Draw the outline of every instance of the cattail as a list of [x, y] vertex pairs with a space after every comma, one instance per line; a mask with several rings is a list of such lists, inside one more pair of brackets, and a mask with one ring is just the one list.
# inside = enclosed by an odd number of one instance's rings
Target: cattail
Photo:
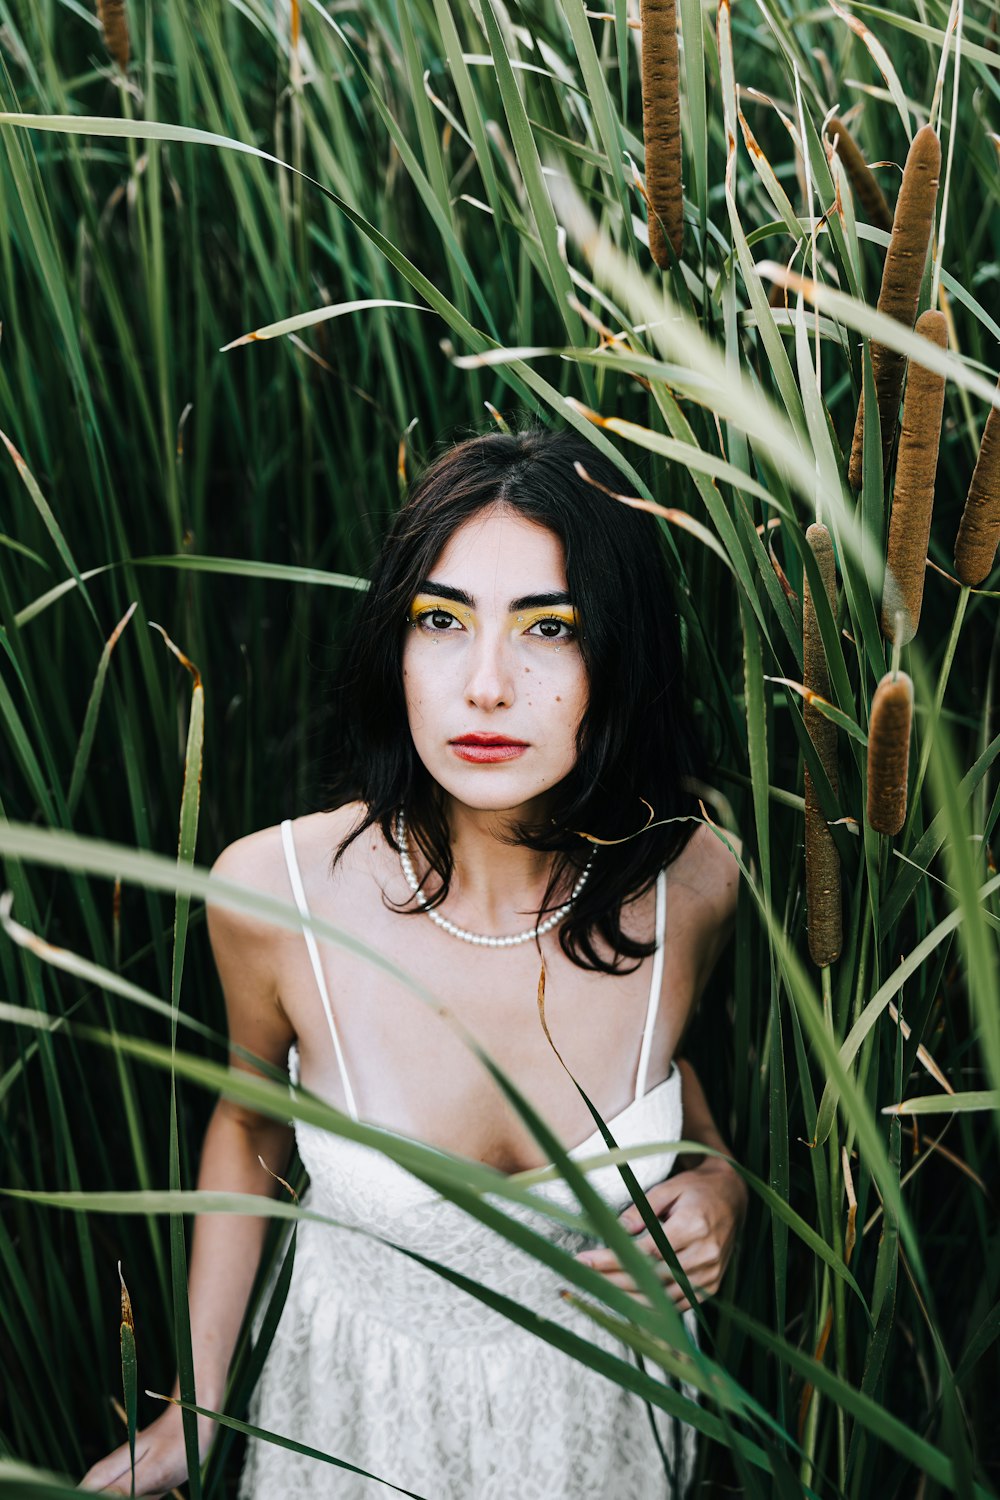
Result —
[[988, 415], [976, 464], [960, 524], [955, 546], [955, 564], [957, 575], [963, 584], [974, 586], [982, 582], [991, 571], [1000, 535], [1000, 413], [994, 405]]
[[654, 262], [663, 270], [670, 264], [665, 241], [670, 241], [677, 259], [681, 256], [683, 236], [682, 166], [676, 0], [639, 0], [642, 44], [642, 90], [649, 248]]
[[[839, 855], [807, 767], [805, 771], [805, 851], [808, 947], [813, 961], [820, 967], [828, 966], [840, 955], [842, 940], [841, 890]], [[826, 656], [807, 575], [803, 593], [804, 686], [824, 698], [830, 698], [830, 679]], [[835, 793], [838, 789], [837, 754], [837, 732], [835, 724], [807, 701], [804, 715], [806, 728]], [[806, 539], [816, 559], [832, 613], [836, 614], [836, 576], [834, 555], [829, 530], [816, 522], [807, 528]]]
[[843, 121], [833, 117], [826, 126], [826, 135], [835, 146], [857, 199], [871, 224], [888, 233], [892, 230], [892, 215], [883, 192], [864, 159], [860, 150]]
[[[927, 124], [915, 135], [906, 159], [882, 276], [877, 310], [909, 328], [913, 325], [926, 259], [938, 187], [941, 159], [940, 142], [932, 127]], [[905, 357], [872, 339], [870, 347], [873, 375], [880, 416], [883, 471], [887, 468], [895, 430], [905, 367]], [[849, 467], [849, 480], [854, 489], [862, 488], [863, 418], [863, 391], [854, 431]]]
[[[945, 378], [914, 362], [909, 370], [904, 401], [887, 550], [887, 569], [881, 615], [882, 633], [891, 641], [895, 640], [897, 611], [903, 611], [902, 645], [913, 639], [919, 622], [925, 576], [944, 399]], [[944, 350], [948, 344], [947, 325], [943, 313], [928, 309], [917, 321], [916, 332]]]
[[125, 0], [96, 0], [97, 15], [102, 27], [104, 42], [108, 52], [123, 72], [127, 69], [130, 53], [130, 39], [125, 4]]
[[907, 803], [907, 776], [913, 703], [913, 685], [909, 676], [901, 671], [886, 674], [877, 686], [871, 706], [867, 758], [867, 816], [870, 825], [875, 831], [892, 836], [899, 832], [905, 822]]

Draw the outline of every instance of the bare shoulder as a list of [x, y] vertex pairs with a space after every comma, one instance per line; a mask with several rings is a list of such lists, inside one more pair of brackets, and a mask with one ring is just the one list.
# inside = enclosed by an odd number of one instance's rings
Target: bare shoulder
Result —
[[668, 877], [672, 885], [697, 907], [709, 927], [728, 929], [735, 914], [739, 888], [740, 872], [738, 857], [742, 852], [742, 841], [726, 831], [724, 839], [708, 826], [702, 823], [696, 830], [682, 852], [669, 868]]
[[[218, 880], [249, 888], [257, 893], [287, 901], [289, 885], [281, 825], [273, 825], [241, 837], [223, 849], [212, 866], [211, 875]], [[292, 835], [297, 860], [305, 876], [314, 856], [334, 851], [357, 825], [365, 809], [356, 802], [327, 813], [314, 813], [292, 820]]]
[[674, 931], [682, 933], [694, 974], [692, 996], [697, 999], [725, 948], [733, 931], [739, 890], [740, 869], [737, 857], [742, 853], [742, 841], [727, 832], [724, 841], [710, 826], [701, 823], [682, 852], [667, 869], [670, 905], [674, 915]]
[[[214, 861], [210, 872], [213, 881], [246, 888], [260, 895], [283, 897], [287, 888], [281, 842], [280, 826], [276, 825], [255, 831], [236, 840], [224, 848]], [[223, 922], [250, 925], [260, 920], [249, 914], [233, 910], [225, 901], [226, 892], [220, 889], [217, 898], [208, 897], [210, 923]]]
[[234, 1029], [233, 1007], [247, 1001], [258, 1008], [275, 998], [278, 949], [283, 933], [263, 915], [232, 903], [241, 897], [224, 887], [234, 887], [263, 896], [287, 900], [287, 876], [283, 888], [280, 883], [284, 874], [280, 827], [261, 829], [234, 841], [222, 850], [211, 867], [211, 880], [217, 891], [209, 890], [206, 902], [207, 925], [215, 964], [226, 995], [231, 1033]]
[[[224, 848], [212, 865], [211, 876], [218, 890], [207, 898], [207, 918], [213, 954], [225, 996], [231, 1037], [261, 1057], [280, 1063], [295, 1032], [280, 999], [290, 940], [300, 941], [290, 928], [269, 919], [266, 913], [241, 908], [237, 889], [288, 904], [291, 896], [281, 825], [273, 825], [241, 837]], [[292, 821], [294, 854], [310, 898], [310, 887], [321, 879], [333, 851], [357, 823], [361, 810], [356, 805], [328, 814], [312, 814]]]
[[[211, 868], [211, 874], [268, 894], [280, 895], [288, 890], [282, 841], [282, 825], [276, 823], [270, 828], [260, 828], [226, 845]], [[338, 807], [328, 813], [311, 813], [291, 819], [295, 848], [299, 856], [308, 855], [314, 845], [334, 849], [356, 828], [364, 813], [362, 802], [349, 802], [343, 807]]]
[[[317, 865], [328, 875], [330, 863], [342, 844], [360, 827], [367, 813], [367, 805], [353, 801], [329, 811], [318, 812], [294, 819], [292, 827], [295, 847], [307, 886], [309, 870]], [[360, 839], [349, 846], [344, 855], [343, 865], [351, 870], [359, 861], [363, 863], [366, 851], [382, 842], [380, 830], [373, 828], [370, 838]]]

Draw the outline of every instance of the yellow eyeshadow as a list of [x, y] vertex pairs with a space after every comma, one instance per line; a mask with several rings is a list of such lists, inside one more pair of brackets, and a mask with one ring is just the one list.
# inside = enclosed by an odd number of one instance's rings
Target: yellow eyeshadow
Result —
[[451, 600], [438, 596], [421, 594], [416, 596], [410, 606], [408, 613], [408, 621], [413, 624], [423, 614], [434, 611], [441, 611], [446, 612], [456, 617], [468, 620], [473, 618], [472, 613], [465, 607]]
[[558, 621], [576, 630], [580, 628], [579, 614], [573, 606], [557, 606], [540, 607], [519, 612], [515, 617], [518, 624], [527, 629], [539, 621], [550, 620]]
[[[510, 624], [521, 630], [527, 630], [540, 621], [556, 620], [575, 630], [580, 630], [580, 618], [576, 609], [568, 604], [527, 609], [508, 616]], [[447, 598], [430, 594], [418, 594], [411, 603], [407, 617], [410, 624], [415, 623], [422, 616], [435, 611], [443, 611], [465, 622], [475, 622], [476, 616], [470, 609]]]

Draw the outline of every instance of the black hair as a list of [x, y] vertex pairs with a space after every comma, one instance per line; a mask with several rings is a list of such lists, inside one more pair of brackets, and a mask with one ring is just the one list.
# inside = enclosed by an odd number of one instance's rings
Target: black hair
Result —
[[[511, 835], [524, 846], [557, 854], [538, 919], [560, 904], [592, 851], [593, 871], [559, 931], [562, 950], [578, 966], [608, 973], [630, 972], [655, 946], [626, 936], [621, 925], [622, 906], [652, 887], [658, 872], [678, 856], [694, 830], [697, 805], [689, 783], [703, 765], [683, 673], [680, 634], [662, 538], [655, 518], [602, 492], [621, 490], [622, 474], [612, 461], [576, 432], [533, 429], [476, 436], [447, 448], [416, 480], [385, 541], [349, 637], [335, 694], [331, 807], [356, 798], [366, 804], [366, 815], [336, 850], [335, 864], [354, 840], [377, 824], [394, 849], [396, 813], [403, 809], [410, 841], [420, 849], [439, 883], [426, 902], [435, 907], [447, 898], [453, 865], [443, 792], [421, 763], [409, 734], [402, 673], [403, 642], [410, 603], [453, 533], [468, 519], [488, 507], [500, 505], [551, 530], [563, 543], [569, 592], [582, 620], [580, 646], [589, 681], [589, 698], [577, 735], [578, 758], [572, 770], [548, 795], [544, 826], [520, 826]], [[420, 911], [415, 901], [399, 909]]]

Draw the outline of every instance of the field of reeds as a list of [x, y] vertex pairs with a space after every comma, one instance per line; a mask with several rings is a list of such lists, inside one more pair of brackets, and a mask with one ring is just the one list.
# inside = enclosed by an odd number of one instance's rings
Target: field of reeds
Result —
[[[744, 840], [746, 866], [735, 940], [691, 1030], [689, 1050], [746, 1174], [752, 1204], [738, 1256], [687, 1363], [670, 1301], [639, 1305], [563, 1255], [565, 1285], [598, 1299], [623, 1340], [619, 1377], [700, 1428], [698, 1495], [972, 1498], [1000, 1490], [1000, 1231], [997, 1220], [1000, 1077], [1000, 881], [991, 852], [1000, 806], [995, 543], [1000, 529], [1000, 65], [997, 0], [720, 0], [642, 1], [586, 10], [582, 0], [103, 1], [5, 0], [0, 5], [0, 717], [0, 921], [0, 1496], [63, 1495], [94, 1459], [158, 1413], [179, 1361], [183, 1396], [195, 1403], [185, 1316], [186, 1234], [194, 1208], [237, 1209], [191, 1199], [201, 1132], [224, 1072], [223, 1010], [203, 923], [207, 866], [237, 835], [322, 805], [325, 699], [353, 598], [407, 478], [441, 442], [526, 416], [579, 429], [620, 464], [622, 490], [660, 508], [712, 770], [704, 816]], [[234, 1367], [226, 1428], [191, 1499], [232, 1494], [246, 1398], [261, 1354], [243, 1342]], [[405, 1163], [474, 1214], [498, 1180], [412, 1147]], [[271, 1079], [239, 1085], [249, 1103], [363, 1137], [361, 1128]], [[635, 1352], [700, 1389], [699, 1407], [636, 1369]], [[294, 1206], [275, 1198], [269, 1263]], [[628, 1237], [602, 1223], [625, 1260]]]

